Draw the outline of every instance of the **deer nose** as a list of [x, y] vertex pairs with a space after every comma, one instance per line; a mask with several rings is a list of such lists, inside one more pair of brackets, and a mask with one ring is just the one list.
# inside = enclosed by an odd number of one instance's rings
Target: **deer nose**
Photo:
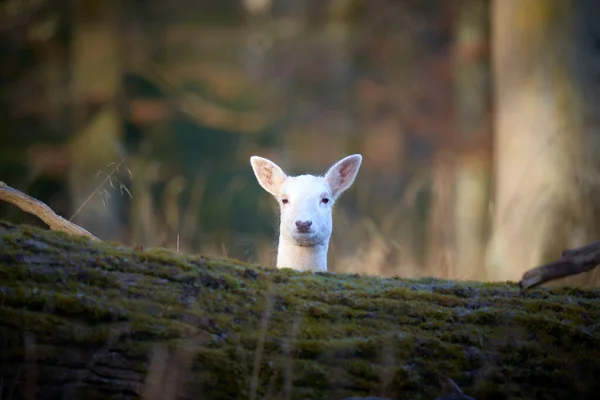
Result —
[[297, 221], [295, 222], [298, 232], [304, 233], [308, 233], [310, 230], [312, 223], [312, 221]]

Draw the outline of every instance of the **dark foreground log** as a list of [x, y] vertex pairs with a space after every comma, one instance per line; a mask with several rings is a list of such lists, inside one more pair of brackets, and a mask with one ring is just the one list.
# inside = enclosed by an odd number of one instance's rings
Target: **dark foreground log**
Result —
[[3, 399], [129, 399], [342, 399], [346, 397], [371, 395], [399, 399], [433, 399], [441, 394], [441, 382], [451, 379], [468, 395], [478, 399], [593, 399], [600, 391], [600, 291], [577, 288], [537, 288], [522, 294], [517, 284], [460, 283], [431, 279], [410, 280], [349, 275], [299, 273], [248, 266], [238, 262], [185, 256], [167, 250], [149, 249], [142, 251], [28, 227], [0, 224], [0, 391]]

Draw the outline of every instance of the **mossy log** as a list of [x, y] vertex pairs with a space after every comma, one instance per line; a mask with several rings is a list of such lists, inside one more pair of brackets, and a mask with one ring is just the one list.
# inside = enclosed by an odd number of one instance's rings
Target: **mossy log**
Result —
[[183, 255], [164, 249], [139, 250], [35, 228], [1, 223], [0, 228], [0, 397], [15, 399], [94, 399], [115, 398], [174, 399], [342, 399], [346, 397], [373, 395], [397, 399], [433, 399], [442, 394], [441, 382], [451, 378], [466, 394], [478, 399], [592, 399], [600, 390], [600, 290], [567, 287], [537, 288], [522, 294], [516, 283], [455, 282], [433, 279], [401, 279], [327, 273], [306, 273], [253, 266], [236, 261]]

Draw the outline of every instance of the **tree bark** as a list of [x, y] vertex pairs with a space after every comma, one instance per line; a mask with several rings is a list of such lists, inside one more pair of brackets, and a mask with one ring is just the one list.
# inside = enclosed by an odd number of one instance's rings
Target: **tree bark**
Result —
[[522, 294], [516, 284], [459, 283], [433, 279], [410, 280], [324, 273], [302, 273], [251, 266], [235, 261], [183, 255], [164, 249], [133, 250], [125, 247], [38, 229], [0, 223], [0, 398], [65, 399], [125, 398], [204, 399], [280, 398], [339, 399], [350, 396], [383, 395], [389, 398], [433, 399], [441, 393], [440, 382], [452, 379], [466, 394], [475, 398], [565, 399], [593, 397], [600, 389], [600, 318], [599, 289], [537, 288]]

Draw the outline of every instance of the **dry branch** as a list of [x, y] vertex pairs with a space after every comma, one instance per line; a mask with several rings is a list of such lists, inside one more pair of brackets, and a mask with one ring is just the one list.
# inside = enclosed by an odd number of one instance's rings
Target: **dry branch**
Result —
[[526, 290], [547, 282], [561, 278], [587, 272], [593, 269], [600, 264], [600, 241], [597, 241], [580, 248], [565, 250], [562, 254], [561, 259], [557, 261], [537, 267], [526, 272], [519, 283], [522, 290]]
[[16, 206], [25, 212], [36, 216], [50, 227], [50, 229], [66, 233], [73, 235], [82, 236], [95, 240], [100, 240], [83, 228], [65, 219], [58, 215], [48, 206], [44, 203], [34, 198], [11, 187], [0, 181], [0, 199]]

